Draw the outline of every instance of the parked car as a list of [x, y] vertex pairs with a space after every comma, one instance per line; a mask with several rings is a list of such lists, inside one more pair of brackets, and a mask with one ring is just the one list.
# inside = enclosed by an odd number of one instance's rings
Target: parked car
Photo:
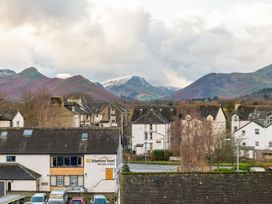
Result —
[[69, 204], [87, 204], [86, 200], [84, 199], [86, 198], [80, 197], [76, 197], [71, 199]]
[[35, 194], [31, 197], [30, 202], [26, 202], [25, 204], [46, 204], [48, 200], [48, 198], [46, 194], [44, 193], [38, 193], [36, 194]]
[[252, 172], [265, 172], [266, 171], [265, 168], [261, 167], [250, 167], [249, 171]]
[[67, 189], [57, 189], [59, 190], [55, 190], [50, 193], [48, 201], [48, 204], [67, 204], [68, 200], [68, 196]]
[[8, 195], [0, 196], [0, 204], [23, 204], [25, 200], [25, 197], [23, 196], [10, 194]]
[[91, 204], [109, 204], [110, 203], [104, 195], [95, 195], [93, 199], [91, 200]]
[[73, 187], [69, 188], [67, 192], [75, 192], [86, 193], [87, 191], [87, 189], [83, 187], [77, 186], [79, 187]]

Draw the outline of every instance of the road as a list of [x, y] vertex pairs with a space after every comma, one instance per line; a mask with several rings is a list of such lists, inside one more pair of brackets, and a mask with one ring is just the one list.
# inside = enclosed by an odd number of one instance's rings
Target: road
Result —
[[128, 165], [130, 169], [131, 172], [177, 172], [177, 169], [178, 165], [166, 165], [144, 164], [134, 164], [128, 163]]

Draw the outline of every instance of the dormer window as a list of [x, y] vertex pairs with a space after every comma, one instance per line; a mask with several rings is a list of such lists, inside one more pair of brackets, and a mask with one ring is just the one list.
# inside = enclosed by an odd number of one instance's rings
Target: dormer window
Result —
[[81, 140], [86, 141], [88, 140], [88, 133], [82, 133], [81, 138]]
[[238, 118], [235, 114], [234, 119], [235, 122], [238, 121]]
[[7, 131], [3, 131], [2, 133], [1, 131], [0, 138], [6, 138], [8, 133]]
[[23, 133], [24, 136], [32, 136], [33, 130], [31, 129], [25, 129]]

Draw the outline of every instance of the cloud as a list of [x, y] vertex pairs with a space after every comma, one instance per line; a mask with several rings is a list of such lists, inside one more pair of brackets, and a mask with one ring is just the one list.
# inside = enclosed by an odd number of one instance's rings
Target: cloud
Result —
[[48, 73], [54, 76], [59, 73], [81, 74], [93, 81], [101, 81], [120, 76], [133, 74], [142, 75], [154, 84], [159, 85], [169, 85], [183, 87], [205, 74], [212, 72], [230, 72], [237, 71], [248, 72], [271, 63], [272, 49], [270, 45], [272, 38], [272, 4], [262, 4], [236, 5], [227, 11], [217, 10], [209, 12], [204, 9], [193, 9], [181, 14], [170, 23], [152, 16], [152, 12], [140, 6], [133, 8], [132, 3], [128, 6], [115, 6], [114, 1], [106, 1], [68, 0], [7, 0], [1, 0], [0, 17], [1, 21], [0, 30], [0, 67], [20, 69], [33, 65], [39, 67], [43, 73]]

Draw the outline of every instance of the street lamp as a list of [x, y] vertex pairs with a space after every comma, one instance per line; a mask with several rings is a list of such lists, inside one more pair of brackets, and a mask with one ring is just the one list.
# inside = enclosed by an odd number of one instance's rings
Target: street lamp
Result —
[[[238, 172], [240, 171], [239, 167], [239, 163], [240, 149], [239, 150], [240, 142], [244, 139], [240, 137], [238, 138], [234, 138], [234, 140], [236, 144], [236, 171]], [[223, 140], [225, 141], [231, 141], [231, 139], [229, 138], [225, 139]]]

